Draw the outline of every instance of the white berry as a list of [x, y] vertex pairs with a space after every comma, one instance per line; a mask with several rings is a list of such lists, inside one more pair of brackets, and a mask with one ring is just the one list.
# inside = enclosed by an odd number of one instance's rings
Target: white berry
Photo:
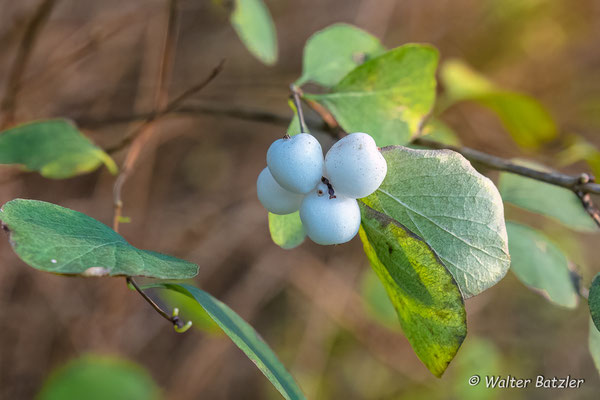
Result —
[[316, 187], [320, 180], [323, 174], [323, 166], [324, 162], [322, 149], [319, 143], [312, 135], [306, 133], [302, 133], [289, 138], [285, 138], [277, 140], [269, 147], [267, 154], [267, 164], [270, 171], [275, 180], [284, 188], [295, 193], [306, 194]]
[[357, 132], [344, 137], [332, 146], [325, 158], [325, 174], [338, 195], [356, 199], [365, 197], [371, 194], [382, 184], [387, 172], [387, 164], [372, 137], [365, 133]]
[[300, 217], [307, 234], [315, 243], [323, 245], [341, 244], [350, 241], [358, 232], [361, 220], [360, 211], [357, 200], [337, 195], [337, 193], [335, 198], [330, 198], [327, 185], [319, 184], [316, 189], [307, 195], [302, 202], [300, 209]]
[[258, 198], [261, 203], [269, 212], [280, 215], [292, 213], [298, 210], [301, 204], [303, 196], [299, 194], [291, 192], [283, 188], [275, 181], [268, 168], [264, 168], [257, 180], [257, 192]]

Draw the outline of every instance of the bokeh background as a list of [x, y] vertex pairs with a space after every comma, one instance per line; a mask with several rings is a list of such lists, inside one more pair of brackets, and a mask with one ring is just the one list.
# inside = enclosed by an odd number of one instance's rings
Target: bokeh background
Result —
[[[194, 282], [228, 304], [256, 328], [277, 353], [311, 399], [467, 399], [471, 398], [596, 399], [600, 382], [587, 348], [588, 311], [584, 300], [575, 311], [559, 308], [525, 287], [510, 274], [487, 292], [467, 301], [469, 335], [442, 379], [434, 378], [419, 361], [398, 328], [364, 305], [365, 274], [370, 270], [358, 239], [336, 247], [321, 247], [308, 242], [289, 252], [270, 242], [266, 213], [255, 197], [255, 179], [264, 166], [267, 146], [285, 132], [285, 119], [292, 115], [287, 105], [288, 85], [300, 75], [303, 44], [312, 33], [336, 22], [352, 23], [378, 36], [388, 48], [410, 42], [427, 42], [439, 47], [443, 59], [460, 58], [502, 86], [531, 94], [549, 108], [565, 137], [574, 132], [600, 146], [600, 2], [591, 0], [338, 0], [266, 1], [276, 24], [280, 59], [273, 68], [263, 65], [248, 53], [230, 26], [226, 7], [208, 0], [180, 0], [180, 26], [168, 95], [175, 96], [203, 78], [225, 57], [225, 69], [217, 79], [186, 104], [185, 112], [175, 113], [156, 124], [157, 132], [144, 148], [135, 170], [123, 188], [124, 213], [132, 222], [121, 226], [121, 233], [134, 245], [170, 254], [198, 263], [201, 271]], [[127, 288], [123, 279], [82, 279], [61, 277], [32, 270], [16, 257], [6, 240], [0, 240], [0, 399], [33, 399], [53, 369], [86, 353], [119, 355], [145, 367], [168, 399], [276, 399], [278, 394], [250, 361], [223, 335], [194, 330], [180, 336], [138, 296]], [[61, 116], [71, 118], [101, 147], [111, 147], [135, 126], [136, 118], [152, 110], [168, 6], [164, 0], [57, 0], [39, 34], [18, 91], [16, 121]], [[81, 211], [110, 225], [114, 176], [104, 169], [60, 182], [4, 166], [0, 170], [0, 204], [17, 197], [44, 200]], [[492, 113], [467, 102], [448, 109], [442, 117], [468, 146], [505, 157], [529, 157], [553, 166], [565, 143], [558, 141], [537, 152], [522, 153]], [[24, 28], [41, 1], [0, 0], [0, 94], [9, 86], [9, 71], [23, 38]], [[587, 283], [599, 269], [595, 235], [576, 235], [533, 215], [519, 214], [567, 249]], [[468, 386], [467, 379], [472, 375], [500, 374], [520, 377], [567, 376], [586, 379], [581, 389], [492, 391]], [[588, 170], [580, 162], [562, 170], [574, 173]], [[113, 155], [119, 164], [124, 158], [123, 150]]]

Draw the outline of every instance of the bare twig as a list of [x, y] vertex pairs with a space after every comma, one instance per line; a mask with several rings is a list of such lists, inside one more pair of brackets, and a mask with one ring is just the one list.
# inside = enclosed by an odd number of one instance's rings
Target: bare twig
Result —
[[[155, 99], [155, 109], [158, 110], [168, 109], [167, 100], [168, 102], [168, 84], [174, 56], [174, 51], [177, 38], [177, 30], [178, 0], [170, 0], [169, 5], [168, 22], [162, 52], [158, 81], [159, 81], [158, 88]], [[153, 133], [153, 127], [152, 122], [156, 120], [158, 116], [155, 116], [151, 119], [146, 121], [134, 134], [129, 136], [133, 142], [128, 152], [123, 166], [113, 188], [114, 213], [113, 224], [113, 229], [118, 232], [121, 218], [123, 203], [121, 197], [122, 188], [127, 178], [133, 169], [141, 151], [144, 146], [149, 140]], [[177, 311], [170, 315], [159, 306], [139, 287], [131, 276], [127, 276], [126, 280], [161, 316], [171, 322], [179, 332], [186, 331], [191, 323], [185, 324], [179, 317]], [[181, 98], [181, 96], [173, 101], [178, 105], [177, 100]]]
[[4, 115], [4, 119], [0, 124], [0, 128], [4, 128], [12, 124], [15, 119], [15, 114], [18, 102], [18, 96], [21, 84], [22, 76], [27, 67], [32, 51], [35, 45], [40, 32], [56, 3], [56, 0], [42, 0], [28, 23], [22, 40], [16, 56], [8, 75], [8, 82], [6, 91], [0, 105], [0, 112]]
[[[140, 119], [145, 119], [143, 123], [129, 134], [120, 142], [113, 146], [106, 149], [107, 153], [112, 154], [126, 147], [134, 141], [137, 137], [141, 136], [148, 127], [158, 120], [174, 112], [178, 112], [181, 105], [184, 101], [196, 94], [209, 84], [222, 71], [225, 60], [221, 61], [204, 80], [191, 87], [171, 101], [163, 108], [151, 113], [143, 115], [130, 117], [123, 117], [115, 122], [125, 122]], [[87, 121], [90, 125], [98, 124], [94, 121]], [[83, 120], [84, 125], [87, 122]]]
[[558, 186], [577, 192], [600, 194], [600, 185], [591, 181], [582, 182], [581, 176], [575, 176], [554, 172], [549, 172], [541, 171], [520, 165], [516, 164], [511, 161], [476, 150], [466, 147], [453, 146], [422, 138], [418, 138], [412, 143], [432, 149], [448, 149], [459, 153], [469, 160], [491, 169], [508, 172], [551, 184]]
[[[179, 115], [195, 117], [206, 115], [220, 117], [225, 117], [257, 122], [261, 122], [288, 127], [290, 122], [290, 116], [276, 113], [270, 111], [229, 104], [189, 104], [187, 105], [181, 105], [169, 113], [172, 115]], [[122, 115], [113, 115], [101, 117], [81, 116], [73, 118], [80, 127], [92, 129], [109, 125], [122, 124], [151, 119], [155, 114], [154, 112]], [[321, 121], [315, 121], [307, 120], [310, 127], [317, 127], [321, 125]], [[109, 152], [114, 152], [117, 146], [105, 150]]]
[[[133, 168], [140, 154], [141, 150], [151, 137], [153, 133], [153, 121], [157, 118], [153, 118], [144, 123], [132, 134], [127, 136], [132, 144], [127, 154], [122, 168], [113, 188], [114, 206], [114, 213], [113, 226], [114, 230], [118, 232], [123, 206], [121, 195], [122, 188]], [[168, 96], [167, 89], [174, 53], [174, 49], [177, 38], [177, 0], [170, 0], [167, 25], [161, 56], [158, 80], [158, 87], [154, 101], [154, 106], [155, 110], [160, 110], [167, 101]]]
[[165, 311], [154, 301], [139, 287], [132, 277], [126, 277], [127, 283], [131, 285], [144, 299], [147, 302], [154, 308], [157, 313], [170, 322], [179, 328], [183, 328], [185, 325], [184, 323], [178, 315], [170, 315]]
[[[580, 190], [575, 190], [576, 195], [577, 195], [586, 211], [595, 222], [600, 228], [600, 211], [593, 202], [589, 193], [585, 193]], [[580, 184], [582, 185], [590, 183], [592, 179], [588, 174], [582, 174], [580, 178]]]

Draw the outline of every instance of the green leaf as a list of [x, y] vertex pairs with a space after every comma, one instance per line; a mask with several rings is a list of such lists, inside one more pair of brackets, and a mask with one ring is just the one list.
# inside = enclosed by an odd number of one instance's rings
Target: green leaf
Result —
[[273, 242], [284, 249], [292, 249], [302, 244], [306, 236], [298, 211], [294, 212], [295, 213], [284, 215], [278, 215], [271, 213], [268, 214], [269, 228]]
[[[502, 172], [499, 177], [498, 186], [504, 201], [532, 212], [547, 216], [574, 230], [585, 232], [597, 232], [598, 228], [584, 209], [578, 197], [570, 190], [519, 175]], [[526, 163], [519, 163], [542, 171], [552, 171], [544, 167], [530, 162]]]
[[180, 311], [180, 317], [185, 321], [192, 321], [192, 327], [212, 334], [219, 335], [223, 333], [219, 326], [215, 323], [208, 313], [193, 299], [185, 295], [175, 291], [169, 290], [164, 290], [160, 292], [160, 298], [168, 305], [170, 309], [178, 308]]
[[510, 264], [502, 201], [497, 190], [491, 181], [477, 172], [466, 159], [459, 154], [448, 150], [414, 150], [399, 146], [392, 146], [381, 149], [387, 161], [388, 169], [387, 176], [378, 190], [368, 197], [361, 200], [371, 207], [390, 216], [426, 241], [453, 275], [465, 297], [476, 295], [497, 283], [506, 273]]
[[9, 240], [15, 252], [25, 263], [39, 270], [61, 274], [91, 276], [144, 276], [162, 279], [180, 279], [191, 278], [197, 274], [198, 268], [195, 264], [166, 255], [133, 247], [124, 238], [104, 224], [82, 213], [45, 202], [33, 200], [16, 199], [8, 202], [1, 208], [0, 217], [4, 227], [9, 231]]
[[590, 318], [589, 327], [589, 331], [588, 344], [590, 353], [594, 362], [594, 364], [598, 372], [600, 373], [600, 332], [595, 326], [593, 321]]
[[235, 0], [235, 7], [230, 19], [231, 23], [241, 40], [252, 54], [265, 64], [272, 65], [277, 61], [278, 54], [275, 26], [268, 9], [262, 0]]
[[108, 399], [115, 400], [156, 400], [161, 398], [160, 390], [148, 372], [140, 366], [132, 362], [117, 357], [100, 355], [87, 355], [71, 361], [54, 371], [45, 382], [37, 399], [42, 400], [104, 400]]
[[360, 64], [384, 52], [385, 48], [376, 37], [352, 25], [339, 23], [332, 25], [316, 33], [309, 38], [304, 48], [302, 76], [295, 83], [299, 86], [307, 82], [313, 82], [326, 87], [334, 86], [347, 74]]
[[501, 89], [461, 61], [457, 60], [448, 60], [441, 66], [440, 77], [446, 91], [447, 97], [445, 107], [460, 101], [473, 101], [494, 111], [498, 116], [507, 130], [518, 145], [524, 148], [537, 148], [542, 144], [550, 141], [557, 137], [557, 127], [552, 117], [545, 107], [535, 99], [526, 95]]
[[210, 316], [232, 340], [251, 360], [271, 382], [285, 399], [305, 399], [300, 389], [273, 352], [252, 327], [226, 305], [209, 294], [193, 286], [182, 284], [159, 283], [149, 287], [159, 287], [181, 293], [198, 302]]
[[424, 240], [410, 232], [407, 228], [387, 216], [361, 204], [362, 221], [360, 235], [365, 251], [373, 268], [385, 287], [390, 298], [396, 309], [402, 329], [418, 357], [434, 375], [440, 377], [456, 354], [467, 333], [465, 308], [461, 293], [454, 279], [434, 252]]
[[509, 243], [509, 249], [511, 257], [511, 269], [521, 282], [537, 291], [554, 303], [569, 308], [576, 308], [578, 300], [578, 295], [571, 279], [567, 260], [563, 252], [542, 233], [532, 228], [513, 222], [507, 222], [507, 228]]
[[594, 278], [591, 285], [589, 290], [588, 303], [591, 317], [596, 328], [600, 331], [600, 272]]
[[438, 52], [434, 47], [426, 45], [408, 44], [387, 52], [366, 62], [353, 70], [347, 75], [328, 94], [305, 94], [306, 98], [319, 102], [331, 112], [344, 130], [348, 132], [368, 132], [379, 146], [408, 143], [412, 137], [416, 135], [424, 118], [430, 111], [434, 103], [436, 86], [435, 72], [438, 60]]
[[43, 176], [48, 178], [61, 179], [90, 172], [105, 164], [112, 174], [116, 174], [118, 169], [115, 163], [103, 150], [96, 146], [78, 130], [74, 124], [67, 120], [60, 119], [31, 122], [0, 132], [0, 164], [18, 164], [31, 171], [37, 171]]

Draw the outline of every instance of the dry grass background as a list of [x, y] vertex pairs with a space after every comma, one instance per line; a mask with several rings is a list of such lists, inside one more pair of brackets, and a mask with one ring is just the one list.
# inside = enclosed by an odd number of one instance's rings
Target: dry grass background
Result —
[[[283, 251], [270, 242], [265, 213], [255, 197], [255, 179], [264, 165], [267, 146], [285, 131], [281, 125], [227, 117], [205, 110], [263, 110], [290, 117], [286, 102], [289, 83], [299, 76], [303, 43], [313, 32], [335, 22], [353, 23], [378, 35], [389, 48], [408, 42], [430, 42], [439, 48], [443, 57], [460, 57], [507, 87], [533, 94], [549, 107], [566, 133], [576, 131], [598, 144], [600, 97], [600, 3], [594, 0], [404, 0], [340, 0], [266, 1], [277, 25], [280, 53], [278, 65], [267, 68], [249, 55], [227, 22], [227, 14], [209, 0], [180, 0], [180, 26], [169, 93], [172, 98], [205, 76], [223, 57], [227, 59], [224, 72], [188, 104], [191, 112], [172, 115], [159, 123], [123, 190], [124, 212], [133, 222], [121, 226], [121, 233], [135, 246], [161, 251], [198, 263], [201, 271], [195, 282], [228, 304], [259, 330], [300, 382], [310, 398], [355, 399], [410, 398], [419, 391], [449, 386], [453, 368], [439, 381], [422, 366], [402, 336], [373, 322], [362, 307], [359, 291], [361, 273], [368, 267], [359, 240], [338, 247], [321, 247], [307, 242], [294, 251]], [[34, 396], [51, 369], [69, 359], [90, 351], [123, 355], [145, 365], [170, 399], [249, 399], [278, 398], [257, 369], [226, 339], [194, 331], [179, 336], [134, 293], [127, 289], [123, 279], [80, 279], [59, 277], [33, 270], [18, 260], [5, 240], [0, 241], [0, 399], [28, 399]], [[116, 144], [132, 126], [117, 120], [152, 110], [167, 5], [165, 0], [58, 0], [35, 43], [17, 96], [16, 121], [61, 116], [72, 118], [103, 148]], [[600, 382], [587, 349], [587, 311], [584, 303], [575, 311], [565, 311], [549, 304], [510, 277], [467, 303], [469, 334], [465, 343], [477, 337], [487, 337], [503, 354], [503, 374], [585, 377], [584, 388], [570, 392], [510, 391], [512, 398], [592, 399], [596, 397]], [[17, 197], [45, 200], [78, 210], [109, 224], [112, 219], [112, 187], [115, 179], [105, 170], [60, 182], [12, 169], [0, 168], [0, 204]], [[452, 108], [445, 117], [467, 145], [503, 156], [520, 155], [494, 116], [468, 104]], [[6, 91], [8, 75], [28, 21], [40, 0], [0, 0], [0, 95]], [[570, 241], [581, 247], [579, 260], [587, 282], [599, 268], [593, 247], [598, 237], [589, 236]], [[557, 147], [532, 156], [550, 163]], [[550, 234], [563, 235], [555, 226], [545, 226]], [[114, 154], [121, 163], [125, 152]]]

